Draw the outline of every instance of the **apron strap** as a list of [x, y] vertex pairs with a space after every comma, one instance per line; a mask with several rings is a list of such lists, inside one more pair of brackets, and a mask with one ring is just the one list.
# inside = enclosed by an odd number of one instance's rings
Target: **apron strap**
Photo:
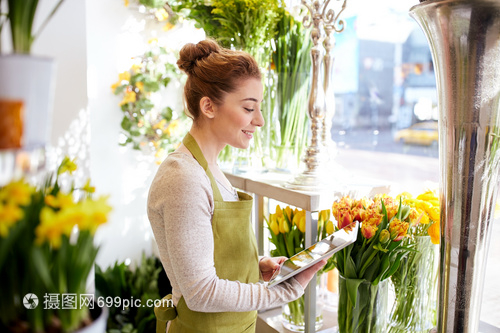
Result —
[[154, 311], [156, 318], [156, 333], [166, 333], [166, 328], [167, 322], [172, 320], [177, 317], [177, 312], [175, 307], [169, 307], [168, 304], [171, 304], [172, 294], [169, 294], [162, 299], [159, 306], [155, 306]]
[[219, 201], [220, 203], [223, 199], [215, 180], [208, 166], [208, 163], [205, 158], [199, 146], [193, 136], [188, 132], [184, 138], [183, 143], [188, 149], [201, 166], [202, 166], [210, 180], [212, 189], [213, 191], [214, 201]]

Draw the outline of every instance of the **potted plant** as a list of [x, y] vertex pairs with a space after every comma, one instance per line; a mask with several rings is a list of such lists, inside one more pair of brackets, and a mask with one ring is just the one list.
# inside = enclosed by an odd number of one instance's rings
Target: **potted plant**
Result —
[[[54, 173], [49, 173], [42, 186], [35, 187], [23, 179], [15, 179], [0, 188], [0, 281], [2, 281], [2, 297], [0, 297], [0, 332], [52, 332], [56, 333], [75, 332], [105, 332], [107, 311], [104, 307], [101, 315], [97, 320], [89, 314], [98, 300], [94, 299], [94, 294], [87, 291], [86, 284], [99, 248], [94, 243], [94, 234], [97, 228], [106, 221], [111, 208], [108, 204], [106, 196], [94, 197], [94, 189], [88, 180], [86, 184], [76, 185], [70, 174], [77, 168], [75, 162], [66, 157]], [[96, 331], [92, 327], [101, 327]]]
[[[60, 7], [64, 0], [59, 0], [36, 32], [33, 32], [33, 24], [39, 1], [35, 0], [6, 0], [7, 6], [3, 6], [5, 0], [0, 0], [0, 32], [5, 28], [10, 28], [11, 46], [10, 54], [0, 54], [0, 71], [2, 75], [0, 79], [0, 110], [4, 113], [10, 114], [8, 118], [3, 118], [4, 123], [9, 123], [18, 118], [22, 119], [23, 127], [21, 146], [27, 149], [37, 148], [45, 145], [48, 140], [50, 129], [51, 112], [54, 88], [55, 68], [55, 60], [45, 57], [31, 55], [31, 47], [33, 43]], [[11, 101], [21, 102], [24, 106], [15, 112], [3, 112], [10, 109], [4, 105], [11, 105]], [[2, 12], [6, 8], [7, 12]]]

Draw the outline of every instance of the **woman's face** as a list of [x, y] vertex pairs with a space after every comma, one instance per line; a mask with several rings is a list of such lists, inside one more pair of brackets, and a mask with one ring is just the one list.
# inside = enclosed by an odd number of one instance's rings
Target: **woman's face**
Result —
[[216, 111], [214, 119], [216, 128], [218, 128], [217, 135], [220, 141], [236, 148], [248, 148], [250, 140], [253, 138], [256, 128], [264, 125], [264, 120], [260, 108], [263, 97], [263, 87], [260, 79], [250, 78], [239, 82], [238, 87], [235, 91], [226, 95], [221, 105], [216, 106]]

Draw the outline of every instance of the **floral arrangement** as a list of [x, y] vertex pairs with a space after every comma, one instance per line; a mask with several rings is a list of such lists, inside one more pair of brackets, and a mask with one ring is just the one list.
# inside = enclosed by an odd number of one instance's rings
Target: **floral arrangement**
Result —
[[[377, 312], [381, 318], [386, 315], [377, 307], [378, 285], [393, 275], [399, 267], [401, 260], [413, 250], [407, 246], [403, 246], [402, 241], [406, 236], [413, 219], [417, 218], [416, 214], [412, 214], [412, 208], [386, 195], [379, 195], [372, 199], [366, 198], [355, 200], [347, 196], [333, 203], [332, 208], [332, 213], [336, 220], [338, 230], [356, 221], [361, 223], [357, 239], [353, 244], [334, 254], [335, 265], [340, 275], [338, 317], [340, 332], [378, 332], [386, 327], [373, 328], [377, 326]], [[385, 327], [385, 322], [380, 325]]]
[[[270, 232], [270, 241], [276, 247], [269, 253], [274, 257], [281, 256], [290, 257], [305, 249], [305, 228], [306, 218], [304, 210], [292, 209], [289, 205], [282, 209], [278, 204], [274, 214], [270, 214], [268, 220], [266, 219], [267, 225]], [[302, 297], [292, 302], [288, 303], [286, 311], [283, 311], [283, 316], [287, 322], [295, 326], [305, 326], [305, 312], [304, 295]], [[319, 241], [334, 232], [334, 227], [333, 223], [330, 219], [330, 209], [318, 212], [318, 229], [316, 241]], [[334, 268], [332, 259], [329, 261], [318, 274], [324, 273]], [[321, 314], [318, 314], [317, 320], [322, 320]]]
[[99, 249], [93, 243], [94, 234], [97, 228], [106, 221], [111, 209], [107, 202], [108, 197], [104, 196], [93, 198], [94, 188], [89, 181], [78, 188], [70, 176], [77, 167], [74, 161], [65, 157], [55, 173], [48, 175], [42, 186], [36, 187], [22, 179], [14, 180], [0, 188], [0, 278], [2, 282], [2, 296], [0, 300], [0, 328], [2, 332], [8, 331], [39, 332], [45, 331], [56, 332], [71, 332], [81, 327], [90, 320], [88, 304], [83, 301], [82, 296], [86, 295], [86, 282]]
[[135, 62], [129, 70], [119, 74], [119, 80], [111, 86], [113, 93], [123, 97], [119, 104], [123, 113], [121, 125], [125, 138], [120, 144], [125, 145], [131, 144], [134, 149], [154, 152], [158, 162], [162, 162], [166, 155], [176, 149], [183, 136], [187, 132], [189, 121], [183, 112], [176, 112], [171, 107], [164, 105], [162, 94], [173, 78], [181, 83], [181, 75], [175, 64], [175, 57], [173, 52], [168, 52], [165, 47], [159, 46], [156, 39], [152, 39], [149, 43], [151, 47], [144, 55], [135, 58]]
[[411, 247], [415, 250], [402, 259], [400, 266], [391, 277], [395, 292], [395, 302], [391, 311], [389, 332], [427, 331], [436, 326], [438, 271], [439, 258], [438, 247], [440, 235], [439, 226], [440, 217], [439, 200], [433, 191], [428, 190], [414, 198], [410, 193], [403, 193], [398, 196], [405, 205], [411, 207], [412, 222], [405, 237], [402, 242], [403, 246]]

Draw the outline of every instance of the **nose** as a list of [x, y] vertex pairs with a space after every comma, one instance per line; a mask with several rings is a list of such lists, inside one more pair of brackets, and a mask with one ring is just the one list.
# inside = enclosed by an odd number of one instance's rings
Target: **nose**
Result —
[[257, 109], [255, 113], [254, 111], [254, 117], [252, 123], [252, 124], [256, 126], [261, 127], [265, 124], [265, 120], [264, 119], [260, 108], [258, 108], [258, 111]]

